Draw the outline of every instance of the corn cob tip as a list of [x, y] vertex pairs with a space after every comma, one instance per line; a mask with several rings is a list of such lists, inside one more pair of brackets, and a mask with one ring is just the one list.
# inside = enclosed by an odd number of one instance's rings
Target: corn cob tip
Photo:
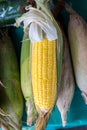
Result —
[[36, 129], [34, 130], [45, 130], [47, 123], [49, 119], [50, 115], [52, 111], [53, 110], [49, 110], [47, 113], [41, 112], [38, 118], [36, 125]]
[[30, 116], [27, 116], [27, 125], [31, 126], [36, 120], [37, 118], [37, 114], [36, 110], [34, 110], [31, 115], [32, 116], [28, 115]]
[[87, 103], [87, 94], [83, 92], [81, 94], [85, 102], [86, 105]]
[[63, 111], [62, 113], [61, 111], [61, 115], [62, 123], [63, 127], [65, 127], [67, 122], [67, 111]]
[[66, 125], [66, 121], [64, 119], [62, 122], [63, 127], [67, 126]]
[[36, 111], [34, 103], [32, 97], [30, 100], [26, 102], [27, 114], [27, 125], [31, 126], [35, 121], [37, 118], [37, 111]]
[[35, 122], [35, 121], [37, 117], [35, 117], [35, 118], [31, 116], [32, 117], [27, 117], [27, 125], [32, 126], [33, 122]]

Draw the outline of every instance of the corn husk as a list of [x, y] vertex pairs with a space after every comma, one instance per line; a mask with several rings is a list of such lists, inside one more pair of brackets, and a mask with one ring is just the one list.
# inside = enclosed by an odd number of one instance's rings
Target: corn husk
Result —
[[87, 104], [87, 66], [86, 68], [87, 62], [87, 25], [83, 18], [80, 16], [74, 11], [73, 10], [73, 9], [68, 6], [67, 5], [67, 10], [69, 10], [70, 14], [70, 18], [68, 28], [68, 33], [70, 46], [72, 57], [73, 64], [75, 76], [77, 84], [77, 85], [81, 91], [86, 104]]
[[8, 35], [8, 29], [5, 28], [5, 29], [0, 30], [1, 35], [0, 38], [0, 80], [4, 87], [4, 90], [6, 94], [3, 95], [3, 92], [2, 95], [0, 94], [1, 97], [0, 102], [0, 106], [3, 111], [10, 116], [7, 118], [6, 119], [3, 115], [3, 120], [9, 120], [6, 122], [10, 122], [11, 123], [13, 128], [17, 130], [20, 130], [22, 126], [22, 122], [23, 106], [23, 99], [21, 90], [20, 86], [19, 73], [18, 67], [17, 60], [14, 48], [11, 41], [10, 37]]
[[14, 122], [19, 122], [16, 120], [19, 120], [15, 118], [17, 118], [14, 112], [8, 97], [5, 91], [5, 87], [0, 84], [0, 118], [1, 126], [2, 130], [10, 130], [14, 129], [14, 130], [18, 128], [17, 124]]
[[37, 113], [34, 103], [32, 88], [31, 77], [31, 44], [29, 39], [28, 38], [28, 34], [26, 33], [24, 33], [22, 45], [21, 52], [21, 66], [20, 64], [21, 72], [21, 86], [22, 90], [26, 103], [27, 120], [27, 125], [31, 125], [30, 126], [33, 124], [37, 117]]
[[58, 97], [57, 102], [56, 104], [60, 112], [63, 126], [65, 126], [67, 122], [67, 118], [69, 109], [71, 104], [74, 93], [74, 78], [72, 69], [71, 60], [68, 44], [68, 42], [66, 38], [65, 33], [63, 36], [63, 40], [64, 44], [63, 42], [64, 47], [63, 58], [63, 67], [62, 71], [63, 69], [62, 74], [61, 86], [60, 88]]

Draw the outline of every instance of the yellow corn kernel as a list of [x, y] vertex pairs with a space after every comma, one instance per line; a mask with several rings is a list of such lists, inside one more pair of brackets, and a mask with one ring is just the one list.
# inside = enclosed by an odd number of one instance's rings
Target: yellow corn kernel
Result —
[[33, 45], [32, 54], [32, 82], [34, 98], [35, 103], [36, 107], [41, 109], [42, 110], [48, 110], [52, 108], [54, 104], [56, 99], [57, 87], [57, 56], [56, 52], [57, 46], [57, 41], [55, 40], [50, 41], [47, 39], [42, 40], [44, 41], [34, 43]]

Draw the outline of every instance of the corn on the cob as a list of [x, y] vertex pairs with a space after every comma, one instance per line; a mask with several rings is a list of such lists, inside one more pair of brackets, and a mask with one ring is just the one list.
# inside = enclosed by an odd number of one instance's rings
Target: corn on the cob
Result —
[[71, 14], [70, 17], [68, 28], [68, 34], [70, 43], [70, 47], [71, 51], [73, 64], [75, 75], [76, 81], [78, 86], [82, 93], [82, 95], [84, 99], [86, 104], [87, 104], [87, 81], [86, 83], [87, 79], [87, 66], [86, 68], [87, 64], [87, 25], [83, 18], [76, 13], [70, 6], [66, 4], [65, 6], [70, 13]]
[[27, 33], [24, 33], [22, 45], [21, 52], [21, 67], [20, 65], [21, 71], [21, 86], [24, 97], [26, 101], [27, 117], [27, 123], [28, 125], [32, 125], [32, 123], [36, 120], [37, 116], [37, 114], [36, 109], [34, 104], [33, 93], [31, 81], [31, 44], [29, 39], [28, 38]]
[[74, 93], [74, 78], [72, 68], [70, 56], [68, 44], [68, 42], [65, 36], [65, 34], [63, 35], [64, 43], [64, 47], [63, 51], [64, 49], [63, 60], [63, 67], [62, 71], [63, 69], [62, 74], [61, 86], [60, 88], [58, 97], [57, 102], [56, 104], [60, 112], [63, 126], [65, 126], [67, 122], [67, 116], [72, 100]]
[[47, 39], [45, 39], [40, 42], [34, 43], [32, 50], [32, 82], [34, 98], [35, 104], [37, 108], [38, 110], [38, 108], [42, 111], [47, 111], [51, 109], [54, 105], [56, 97], [57, 89], [57, 57], [56, 59], [57, 54], [56, 49], [57, 51], [57, 42], [56, 40], [50, 41]]
[[[31, 70], [32, 76], [32, 81], [33, 93], [34, 97], [35, 105], [39, 114], [39, 117], [36, 125], [36, 129], [39, 130], [44, 130], [50, 114], [54, 106], [56, 100], [57, 92], [57, 84], [59, 88], [61, 77], [61, 64], [60, 66], [62, 59], [61, 61], [62, 52], [61, 54], [62, 48], [62, 36], [61, 31], [59, 27], [55, 21], [53, 17], [48, 9], [46, 9], [47, 13], [43, 13], [46, 11], [42, 11], [44, 7], [43, 5], [42, 10], [41, 10], [29, 7], [29, 12], [28, 12], [22, 15], [22, 17], [16, 20], [17, 26], [20, 26], [21, 22], [23, 23], [24, 27], [24, 31], [27, 32], [29, 31], [29, 38], [32, 44], [32, 67], [32, 72]], [[58, 76], [57, 73], [57, 69], [58, 71]], [[58, 63], [57, 65], [57, 61], [58, 59]], [[56, 28], [57, 26], [57, 30]], [[59, 41], [58, 39], [59, 37]], [[58, 49], [58, 53], [57, 51]], [[60, 60], [60, 64], [59, 62]]]
[[0, 42], [0, 80], [3, 84], [5, 87], [5, 91], [9, 101], [8, 102], [6, 107], [6, 105], [2, 103], [0, 107], [2, 107], [3, 110], [10, 115], [11, 120], [17, 124], [19, 128], [17, 129], [21, 129], [22, 122], [20, 121], [22, 121], [23, 105], [23, 101], [22, 94], [20, 86], [19, 76], [19, 72], [17, 62], [16, 56], [13, 45], [12, 44], [10, 37], [8, 35], [8, 29], [5, 28], [5, 30], [2, 29], [1, 33]]

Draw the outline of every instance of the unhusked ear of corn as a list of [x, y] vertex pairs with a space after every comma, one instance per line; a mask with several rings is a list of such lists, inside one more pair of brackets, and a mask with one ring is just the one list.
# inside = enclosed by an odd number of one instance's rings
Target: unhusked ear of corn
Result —
[[83, 18], [68, 5], [69, 4], [64, 3], [65, 7], [70, 14], [70, 17], [68, 27], [68, 32], [70, 47], [72, 59], [74, 71], [77, 85], [81, 91], [82, 92], [82, 96], [86, 104], [87, 104], [87, 24]]
[[16, 21], [17, 26], [20, 26], [21, 22], [24, 27], [24, 31], [29, 33], [29, 38], [32, 44], [32, 53], [31, 60], [32, 64], [31, 65], [32, 69], [31, 74], [33, 92], [35, 105], [39, 115], [36, 125], [36, 130], [44, 130], [48, 121], [50, 115], [52, 111], [56, 101], [57, 93], [58, 87], [59, 89], [61, 79], [61, 75], [62, 57], [62, 36], [61, 31], [58, 25], [54, 19], [48, 8], [44, 7], [44, 5], [43, 3], [39, 3], [39, 1], [37, 0], [37, 6], [41, 8], [37, 9], [36, 9], [32, 7], [29, 7], [29, 12], [28, 12], [24, 14], [19, 18]]
[[64, 52], [63, 56], [63, 60], [62, 71], [63, 69], [62, 74], [62, 78], [61, 85], [58, 96], [57, 102], [56, 104], [58, 108], [61, 115], [62, 123], [63, 127], [67, 124], [67, 120], [68, 112], [69, 111], [73, 96], [74, 96], [74, 92], [75, 88], [74, 85], [75, 85], [74, 81], [74, 77], [72, 68], [69, 50], [68, 43], [68, 41], [63, 31], [62, 30], [63, 34], [63, 43], [64, 41], [63, 46], [63, 51], [64, 49], [63, 54]]
[[37, 112], [34, 104], [33, 93], [31, 79], [31, 45], [32, 45], [29, 39], [28, 40], [28, 36], [27, 33], [24, 33], [22, 45], [21, 52], [21, 62], [20, 66], [21, 70], [21, 86], [22, 90], [26, 103], [27, 120], [27, 125], [32, 125], [32, 123], [36, 120], [37, 116]]
[[45, 111], [47, 111], [51, 109], [54, 105], [56, 97], [57, 91], [57, 40], [48, 41], [50, 40], [47, 39], [42, 40], [41, 42], [37, 42], [33, 44], [32, 53], [32, 82], [34, 98], [35, 104], [37, 108], [38, 112], [39, 110], [39, 109], [44, 112]]
[[79, 16], [76, 14], [74, 14], [70, 16], [70, 19], [68, 27], [68, 32], [70, 44], [71, 53], [72, 57], [73, 64], [75, 76], [77, 85], [81, 91], [82, 93], [83, 98], [86, 104], [87, 104], [87, 25], [85, 21]]
[[[2, 97], [0, 93], [1, 98], [0, 96], [0, 106], [3, 110], [3, 111], [9, 115], [9, 121], [7, 122], [13, 122], [11, 121], [16, 122], [12, 124], [17, 124], [12, 126], [16, 128], [16, 130], [19, 129], [21, 129], [22, 125], [22, 121], [23, 107], [23, 98], [21, 89], [20, 84], [19, 75], [19, 71], [18, 66], [17, 59], [13, 44], [12, 43], [11, 39], [8, 33], [8, 28], [6, 28], [1, 30], [0, 31], [0, 35], [1, 33], [0, 38], [0, 80], [4, 86], [4, 90], [6, 94], [6, 95], [3, 96]], [[6, 120], [5, 115], [3, 118]], [[7, 95], [8, 98], [6, 98], [6, 96]], [[5, 99], [7, 100], [4, 100]]]

